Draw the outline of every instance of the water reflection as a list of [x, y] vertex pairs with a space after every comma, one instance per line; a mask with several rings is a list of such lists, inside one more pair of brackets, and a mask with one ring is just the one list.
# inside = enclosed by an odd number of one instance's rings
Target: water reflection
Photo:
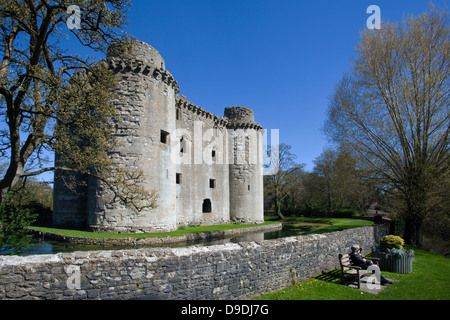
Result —
[[25, 249], [23, 253], [24, 255], [47, 254], [62, 252], [84, 251], [99, 250], [113, 250], [128, 249], [148, 247], [173, 247], [171, 248], [191, 246], [195, 245], [200, 246], [207, 246], [230, 243], [258, 241], [263, 241], [265, 238], [265, 232], [253, 232], [246, 234], [241, 234], [234, 236], [230, 236], [222, 238], [217, 238], [201, 239], [181, 242], [150, 245], [150, 244], [138, 246], [127, 245], [121, 246], [113, 245], [86, 245], [60, 242], [49, 240], [37, 240], [39, 242], [29, 248]]

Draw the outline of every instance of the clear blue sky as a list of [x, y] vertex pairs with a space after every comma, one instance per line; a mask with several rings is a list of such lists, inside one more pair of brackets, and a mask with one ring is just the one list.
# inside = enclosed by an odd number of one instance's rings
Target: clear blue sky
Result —
[[[193, 103], [220, 116], [226, 106], [247, 106], [255, 110], [255, 120], [267, 129], [279, 129], [280, 141], [292, 146], [292, 150], [297, 156], [297, 162], [307, 164], [307, 170], [312, 170], [314, 158], [320, 154], [327, 143], [321, 129], [326, 117], [328, 98], [344, 72], [348, 71], [361, 30], [366, 27], [366, 22], [370, 15], [366, 13], [367, 7], [373, 4], [380, 6], [382, 20], [399, 21], [408, 14], [419, 14], [429, 9], [428, 1], [384, 0], [314, 0], [184, 0], [142, 1], [134, 0], [129, 12], [129, 22], [125, 31], [140, 40], [148, 43], [157, 49], [165, 60], [167, 69], [179, 83], [181, 94]], [[438, 6], [445, 3], [437, 1]]]
[[[327, 142], [321, 130], [325, 120], [328, 98], [333, 93], [333, 88], [349, 68], [361, 30], [366, 28], [366, 22], [370, 15], [365, 12], [370, 4], [380, 6], [382, 20], [399, 21], [408, 14], [419, 14], [428, 10], [430, 3], [426, 0], [207, 0], [134, 0], [128, 14], [128, 23], [124, 31], [155, 47], [165, 60], [166, 66], [180, 85], [181, 94], [193, 103], [222, 117], [225, 106], [247, 106], [255, 110], [255, 120], [268, 130], [279, 129], [280, 141], [292, 146], [292, 150], [297, 156], [296, 162], [307, 164], [306, 170], [313, 170], [313, 161], [323, 150]], [[76, 45], [76, 39], [69, 39], [66, 43], [70, 49], [69, 53], [85, 55], [86, 51]], [[442, 7], [447, 2], [443, 0], [435, 0], [435, 4]], [[53, 173], [41, 178], [52, 180]], [[105, 58], [96, 54], [99, 59]]]

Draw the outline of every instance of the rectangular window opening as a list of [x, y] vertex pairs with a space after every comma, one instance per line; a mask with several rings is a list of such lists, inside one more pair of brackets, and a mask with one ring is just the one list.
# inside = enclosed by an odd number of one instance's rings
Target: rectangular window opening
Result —
[[169, 133], [163, 130], [161, 130], [161, 132], [160, 139], [161, 143], [168, 144], [168, 141]]
[[180, 153], [184, 153], [188, 152], [186, 150], [186, 140], [185, 142], [184, 138], [183, 136], [180, 140]]
[[176, 184], [181, 184], [182, 182], [182, 174], [180, 173], [176, 173]]
[[215, 188], [215, 179], [209, 179], [209, 184], [210, 188]]

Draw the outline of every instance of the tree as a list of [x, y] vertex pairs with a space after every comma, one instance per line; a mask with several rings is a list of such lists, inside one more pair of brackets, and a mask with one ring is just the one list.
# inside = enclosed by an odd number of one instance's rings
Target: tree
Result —
[[355, 169], [353, 176], [352, 177], [353, 182], [352, 184], [351, 197], [350, 201], [353, 208], [357, 209], [360, 213], [366, 212], [373, 205], [386, 211], [392, 208], [389, 204], [390, 198], [383, 190], [383, 186], [381, 185], [376, 173], [372, 169], [365, 159], [348, 153], [346, 154], [354, 161]]
[[268, 155], [270, 152], [270, 160], [271, 174], [266, 176], [264, 189], [266, 196], [272, 196], [274, 200], [276, 211], [278, 216], [283, 219], [284, 217], [281, 211], [281, 205], [283, 200], [291, 194], [296, 188], [294, 185], [298, 187], [298, 176], [296, 179], [294, 175], [303, 169], [304, 165], [295, 163], [296, 155], [290, 151], [292, 147], [283, 143], [278, 145], [275, 148], [268, 146]]
[[[2, 158], [8, 158], [5, 173], [0, 181], [0, 198], [3, 203], [6, 194], [21, 180], [49, 171], [59, 170], [93, 176], [104, 182], [114, 193], [116, 200], [139, 210], [143, 205], [152, 206], [152, 193], [139, 186], [141, 172], [113, 166], [107, 152], [115, 142], [110, 130], [110, 119], [115, 115], [111, 99], [115, 98], [116, 79], [106, 63], [73, 55], [62, 44], [70, 36], [75, 38], [75, 42], [94, 52], [106, 53], [107, 46], [113, 41], [119, 41], [128, 46], [127, 36], [120, 35], [116, 30], [124, 25], [128, 0], [56, 0], [52, 1], [12, 0], [0, 0], [1, 35], [0, 44], [3, 55], [0, 67], [0, 116], [5, 119], [6, 126], [0, 128], [0, 151]], [[61, 157], [56, 163], [48, 160], [48, 154], [54, 152]], [[67, 186], [74, 187], [68, 179]], [[73, 175], [62, 175], [69, 178]]]
[[344, 209], [354, 209], [364, 213], [375, 200], [376, 187], [371, 180], [370, 175], [354, 156], [345, 149], [338, 149], [326, 148], [314, 161], [315, 165], [312, 172], [307, 175], [304, 180], [304, 187], [306, 195], [305, 199], [310, 208], [315, 208], [323, 212], [335, 212]]
[[302, 181], [304, 189], [303, 202], [303, 206], [305, 211], [311, 214], [323, 214], [326, 210], [325, 199], [324, 195], [325, 185], [323, 177], [320, 177], [317, 172], [307, 172], [303, 177]]
[[336, 160], [336, 153], [332, 150], [328, 149], [323, 151], [321, 155], [317, 157], [314, 161], [315, 165], [313, 172], [322, 180], [321, 186], [322, 196], [326, 203], [325, 209], [331, 212], [334, 208], [334, 198], [335, 194], [334, 185], [334, 164]]
[[284, 202], [285, 209], [298, 211], [297, 210], [301, 209], [303, 203], [304, 195], [304, 189], [303, 182], [306, 172], [304, 169], [304, 164], [297, 165], [296, 170], [293, 170], [290, 174], [286, 176], [286, 196]]
[[409, 17], [401, 23], [395, 24], [384, 22], [380, 30], [365, 30], [357, 47], [357, 56], [352, 66], [350, 73], [345, 75], [337, 86], [330, 100], [326, 132], [335, 142], [348, 145], [368, 162], [386, 186], [396, 194], [397, 200], [401, 202], [401, 215], [405, 221], [405, 241], [420, 246], [420, 231], [424, 220], [433, 209], [432, 203], [436, 203], [438, 187], [449, 178], [449, 64], [449, 27], [448, 12], [432, 7], [429, 12], [416, 17]]
[[13, 254], [18, 254], [25, 248], [31, 246], [31, 241], [32, 235], [29, 234], [27, 229], [36, 218], [36, 214], [29, 209], [25, 209], [9, 203], [7, 205], [3, 204], [0, 204], [0, 253], [4, 251]]

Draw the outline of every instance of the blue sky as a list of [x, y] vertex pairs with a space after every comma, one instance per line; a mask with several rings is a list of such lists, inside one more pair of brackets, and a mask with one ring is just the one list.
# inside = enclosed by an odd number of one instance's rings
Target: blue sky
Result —
[[[380, 7], [382, 20], [399, 21], [408, 14], [419, 14], [428, 10], [428, 1], [380, 0], [311, 1], [295, 0], [186, 0], [135, 1], [129, 11], [126, 32], [156, 48], [165, 60], [167, 69], [179, 83], [181, 92], [193, 103], [220, 116], [226, 106], [247, 106], [255, 111], [255, 120], [267, 129], [279, 129], [280, 142], [291, 145], [299, 163], [307, 163], [307, 171], [313, 168], [313, 161], [323, 150], [327, 142], [321, 130], [326, 117], [328, 98], [344, 72], [348, 71], [361, 30], [366, 27], [366, 22], [370, 15], [366, 11], [368, 6], [374, 4]], [[445, 3], [437, 1], [438, 6]]]
[[[343, 74], [349, 70], [355, 47], [370, 15], [366, 12], [368, 5], [380, 6], [382, 20], [399, 21], [409, 14], [419, 14], [428, 10], [429, 2], [425, 0], [309, 0], [162, 0], [154, 1], [134, 0], [128, 12], [128, 23], [124, 31], [153, 46], [159, 51], [166, 63], [166, 67], [178, 82], [182, 94], [193, 103], [222, 117], [225, 106], [247, 106], [254, 110], [256, 119], [266, 130], [279, 129], [280, 141], [292, 146], [292, 152], [296, 154], [298, 163], [306, 163], [306, 170], [312, 170], [314, 160], [327, 145], [326, 137], [320, 132], [326, 118], [328, 98]], [[84, 56], [87, 52], [78, 46], [74, 37], [65, 42], [72, 53]], [[447, 3], [442, 0], [435, 0], [435, 4], [441, 6]], [[54, 174], [48, 174], [44, 179], [52, 179]], [[93, 55], [100, 60], [105, 56]]]

